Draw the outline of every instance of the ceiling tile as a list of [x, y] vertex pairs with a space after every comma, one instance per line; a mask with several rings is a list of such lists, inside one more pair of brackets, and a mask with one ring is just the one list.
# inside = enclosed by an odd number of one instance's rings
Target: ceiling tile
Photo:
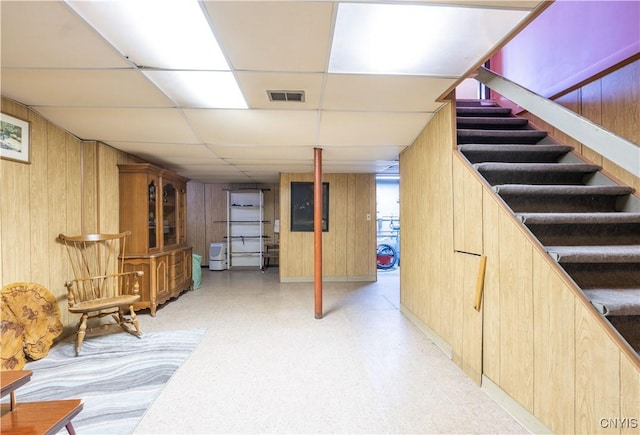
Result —
[[132, 70], [113, 70], [109, 71], [91, 70], [25, 70], [21, 69], [9, 70], [2, 69], [1, 73], [2, 87], [2, 94], [28, 105], [56, 106], [97, 107], [111, 106], [122, 107], [172, 107], [173, 103], [140, 73]]
[[391, 162], [385, 162], [380, 161], [376, 162], [329, 162], [323, 163], [323, 173], [378, 173], [383, 171], [394, 164]]
[[178, 162], [193, 161], [193, 163], [201, 163], [205, 162], [208, 164], [225, 164], [225, 162], [205, 145], [197, 144], [154, 143], [138, 142], [124, 142], [110, 141], [109, 145], [113, 146], [126, 152], [142, 157], [156, 155], [165, 158], [170, 158]]
[[[324, 75], [320, 73], [271, 73], [249, 72], [238, 72], [237, 77], [240, 88], [249, 107], [253, 109], [318, 109], [321, 95], [323, 79]], [[305, 91], [305, 102], [289, 102], [269, 101], [267, 90], [280, 90]]]
[[263, 161], [256, 161], [234, 160], [233, 159], [229, 162], [242, 171], [267, 172], [272, 171], [277, 172], [292, 173], [313, 172], [313, 161], [311, 160], [306, 162], [302, 161], [287, 161], [279, 162], [278, 166], [274, 167], [272, 163]]
[[278, 184], [280, 179], [280, 173], [272, 171], [267, 172], [259, 171], [245, 171], [244, 173], [253, 180], [260, 183]]
[[341, 145], [350, 146], [367, 146], [390, 145], [406, 146], [410, 145], [431, 118], [433, 113], [393, 113], [371, 112], [351, 112], [323, 111], [321, 120], [319, 142], [323, 146], [337, 146]]
[[223, 164], [212, 166], [206, 163], [183, 165], [176, 164], [176, 167], [182, 170], [188, 170], [192, 172], [203, 173], [215, 172], [216, 173], [234, 173], [239, 172], [238, 168], [227, 162]]
[[180, 175], [191, 180], [196, 180], [203, 183], [219, 184], [238, 183], [255, 183], [256, 181], [245, 174], [241, 172], [237, 171], [233, 173], [226, 173], [214, 171], [202, 172], [189, 170], [187, 171], [177, 171]]
[[66, 68], [74, 67], [81, 68], [126, 68], [130, 66], [121, 55], [74, 13], [70, 9], [64, 2], [44, 1], [2, 1], [0, 5], [1, 35], [1, 58], [2, 68], [16, 67], [20, 68], [33, 67]]
[[337, 110], [389, 111], [398, 111], [435, 112], [442, 104], [435, 101], [445, 89], [454, 84], [457, 79], [451, 78], [437, 78], [413, 76], [367, 75], [345, 74], [328, 74], [322, 109]]
[[330, 46], [333, 2], [279, 2], [205, 1], [204, 5], [209, 15], [217, 37], [232, 65], [236, 70], [273, 71], [321, 72], [325, 70]]
[[259, 159], [272, 160], [306, 159], [313, 160], [313, 146], [291, 146], [287, 147], [283, 146], [236, 146], [214, 145], [209, 145], [210, 149], [222, 158], [239, 160], [243, 159], [252, 160]]
[[390, 160], [396, 159], [405, 147], [403, 146], [365, 146], [359, 147], [347, 146], [331, 147], [327, 146], [323, 148], [322, 154], [324, 162], [347, 161], [367, 161]]
[[36, 106], [32, 108], [47, 119], [84, 140], [100, 140], [106, 142], [112, 141], [133, 142], [182, 143], [199, 143], [198, 139], [192, 132], [178, 110], [174, 109], [139, 109], [121, 108], [117, 109], [105, 108], [63, 108]]
[[313, 145], [315, 141], [317, 118], [317, 112], [309, 110], [305, 111], [281, 110], [229, 110], [185, 109], [184, 112], [190, 123], [204, 141], [210, 144], [237, 145]]

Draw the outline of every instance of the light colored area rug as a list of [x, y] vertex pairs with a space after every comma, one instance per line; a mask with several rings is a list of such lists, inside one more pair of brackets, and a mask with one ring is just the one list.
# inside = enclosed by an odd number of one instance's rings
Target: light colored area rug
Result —
[[25, 369], [33, 371], [31, 381], [16, 391], [17, 402], [79, 398], [84, 399], [84, 408], [72, 422], [78, 434], [131, 434], [147, 410], [179, 367], [184, 363], [198, 345], [204, 333], [204, 329], [143, 333], [142, 337], [138, 338], [126, 333], [115, 333], [85, 338], [80, 356], [75, 356], [74, 340], [58, 343], [44, 359], [27, 363]]

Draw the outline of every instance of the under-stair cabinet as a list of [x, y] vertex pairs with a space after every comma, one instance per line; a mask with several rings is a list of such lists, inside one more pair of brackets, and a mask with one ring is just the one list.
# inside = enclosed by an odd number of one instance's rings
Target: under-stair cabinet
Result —
[[138, 309], [149, 308], [153, 317], [156, 313], [157, 307], [186, 290], [192, 287], [192, 248], [186, 245], [186, 179], [173, 172], [151, 164], [119, 164], [119, 198], [120, 202], [119, 219], [121, 231], [130, 230], [131, 235], [126, 242], [125, 257], [125, 271], [139, 270], [144, 272], [140, 287], [141, 300], [133, 308]]

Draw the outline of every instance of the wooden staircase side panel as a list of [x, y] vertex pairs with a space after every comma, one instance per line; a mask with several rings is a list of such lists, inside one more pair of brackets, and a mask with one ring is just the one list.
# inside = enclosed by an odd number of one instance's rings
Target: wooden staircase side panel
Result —
[[[485, 275], [483, 342], [483, 373], [539, 420], [556, 433], [622, 433], [633, 429], [638, 411], [638, 381], [640, 374], [640, 359], [634, 356], [622, 338], [592, 306], [562, 268], [550, 258], [527, 228], [519, 222], [505, 204], [482, 179], [476, 176], [476, 182], [483, 187], [483, 252], [487, 257], [487, 270]], [[475, 173], [470, 165], [464, 163], [464, 170]], [[612, 431], [612, 423], [620, 426]]]
[[487, 258], [484, 287], [483, 311], [484, 315], [483, 324], [483, 374], [492, 380], [498, 386], [501, 382], [500, 373], [501, 360], [500, 355], [500, 271], [499, 262], [494, 260], [499, 258], [500, 248], [500, 239], [499, 216], [502, 211], [496, 201], [487, 194], [483, 198], [483, 224], [484, 254]]
[[[402, 181], [400, 185], [400, 218], [402, 231], [400, 280], [401, 284], [400, 297], [401, 305], [424, 325], [431, 329], [448, 345], [459, 326], [452, 320], [457, 309], [451, 301], [452, 278], [457, 272], [453, 264], [453, 207], [451, 171], [455, 132], [453, 122], [456, 115], [452, 104], [437, 112], [427, 126], [410, 147], [400, 154], [400, 168]], [[445, 347], [445, 352], [451, 351]]]
[[[458, 232], [460, 223], [458, 215], [461, 195], [453, 191], [456, 180], [468, 178], [482, 190], [481, 221], [476, 222], [482, 233], [482, 254], [487, 257], [483, 303], [482, 366], [483, 375], [523, 406], [547, 427], [558, 433], [594, 433], [603, 431], [601, 418], [623, 419], [637, 416], [637, 380], [640, 375], [640, 360], [619, 335], [593, 307], [563, 269], [551, 259], [537, 240], [458, 152], [452, 150], [448, 135], [455, 137], [450, 121], [451, 111], [441, 109], [410, 148], [400, 154], [402, 235], [401, 306], [419, 326], [426, 326], [443, 349], [459, 340], [460, 318], [454, 293], [461, 271], [454, 266], [454, 220]], [[446, 164], [445, 153], [458, 162]], [[456, 238], [456, 250], [467, 241]], [[608, 433], [625, 432], [608, 428]], [[612, 406], [599, 404], [610, 400]], [[615, 416], [597, 414], [615, 412]], [[464, 350], [465, 343], [455, 345]]]
[[620, 395], [621, 399], [619, 416], [628, 418], [627, 424], [621, 430], [621, 434], [637, 434], [640, 430], [640, 371], [628, 355], [622, 354], [620, 360]]
[[500, 370], [501, 385], [506, 392], [526, 409], [533, 411], [533, 374], [533, 289], [532, 248], [513, 220], [507, 214], [500, 214], [498, 222], [494, 223], [500, 227], [499, 258], [492, 261], [499, 261], [500, 275], [500, 357], [501, 361]]
[[576, 301], [574, 296], [560, 277], [552, 271], [541, 253], [534, 251], [533, 260], [533, 290], [534, 356], [533, 364], [534, 376], [534, 394], [533, 413], [556, 433], [575, 433], [574, 419], [575, 387], [575, 325], [574, 316]]
[[575, 428], [576, 433], [620, 433], [618, 428], [603, 427], [601, 419], [620, 419], [619, 415], [621, 399], [620, 372], [620, 352], [616, 344], [593, 318], [593, 312], [581, 304], [576, 304], [575, 318], [576, 336], [575, 345], [576, 349]]
[[473, 174], [465, 170], [461, 160], [457, 158], [453, 160], [453, 201], [454, 211], [453, 215], [454, 223], [454, 251], [470, 253], [480, 255], [483, 251], [483, 237], [482, 230], [483, 226], [482, 205], [482, 185], [477, 182]]

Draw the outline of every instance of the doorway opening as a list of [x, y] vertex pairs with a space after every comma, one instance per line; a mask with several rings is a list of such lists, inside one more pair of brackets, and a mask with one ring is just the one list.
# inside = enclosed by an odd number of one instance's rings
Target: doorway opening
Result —
[[384, 272], [397, 271], [401, 264], [400, 245], [399, 187], [399, 175], [377, 175], [376, 180], [377, 228], [377, 248], [376, 259], [378, 272]]

